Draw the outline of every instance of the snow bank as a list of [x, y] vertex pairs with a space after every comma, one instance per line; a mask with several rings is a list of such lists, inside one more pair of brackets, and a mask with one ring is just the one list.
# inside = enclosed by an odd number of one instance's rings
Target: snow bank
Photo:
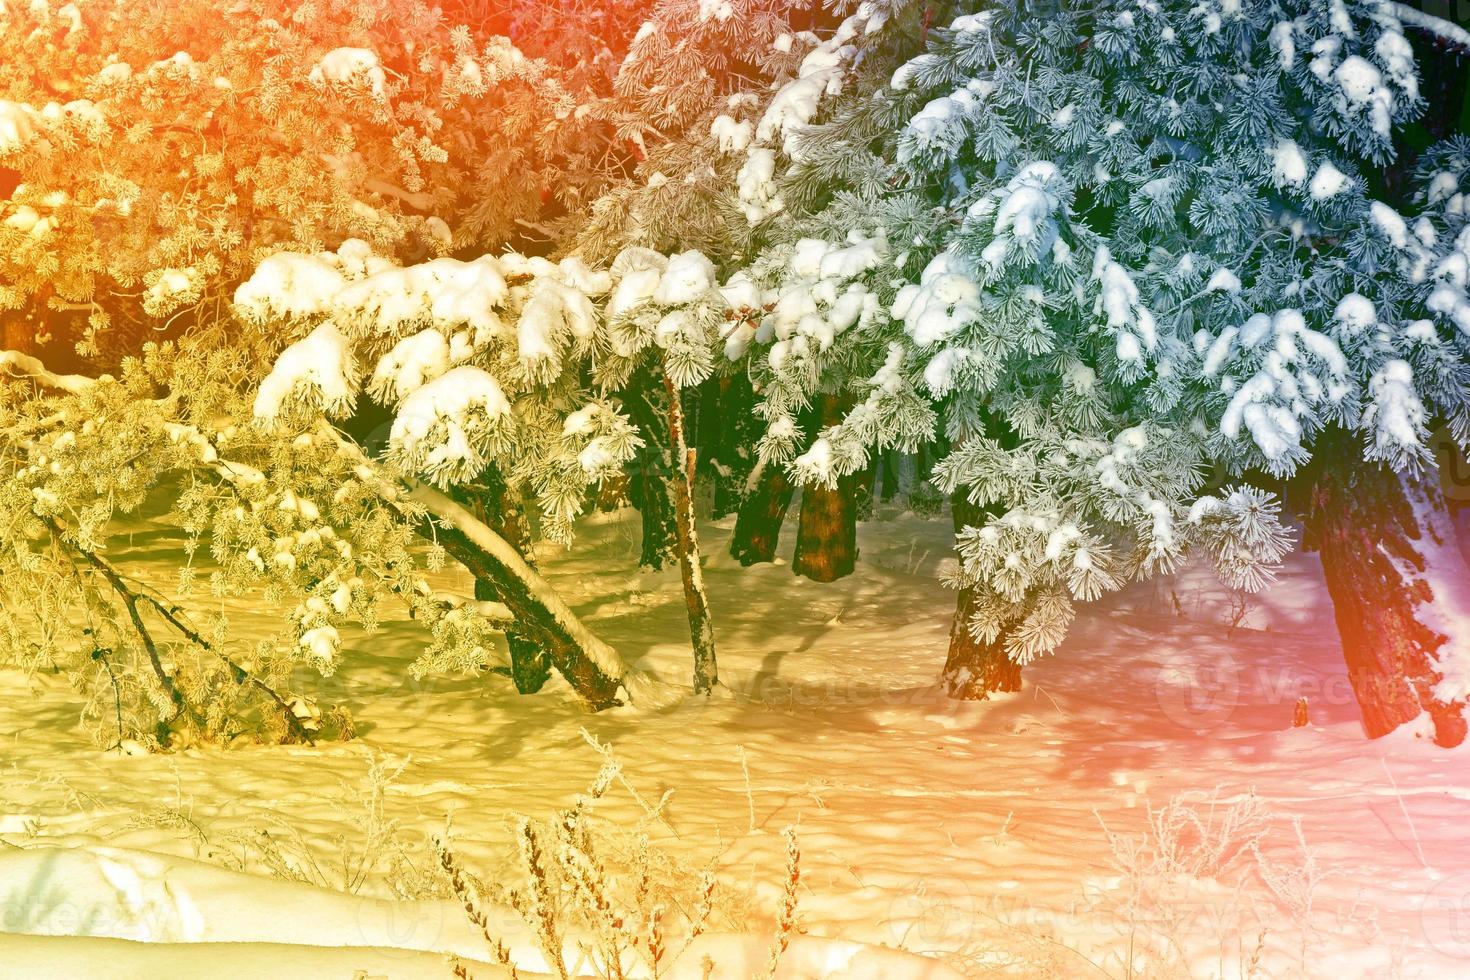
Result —
[[[508, 974], [487, 963], [484, 942], [455, 901], [394, 902], [346, 895], [291, 882], [260, 878], [183, 859], [110, 847], [77, 848], [35, 847], [0, 852], [0, 901], [8, 934], [0, 933], [0, 977], [155, 978], [211, 975], [275, 980], [282, 975], [351, 979], [357, 971], [397, 978], [447, 977], [446, 952], [468, 959], [477, 978], [496, 978]], [[815, 937], [794, 936], [775, 976], [780, 980], [951, 980], [959, 975], [941, 963], [904, 952]], [[689, 945], [663, 975], [671, 980], [740, 980], [764, 972], [771, 940], [755, 935], [706, 934]], [[488, 908], [491, 931], [505, 939], [523, 978], [545, 978], [549, 965], [536, 948], [533, 933], [513, 911]], [[589, 937], [568, 934], [564, 953], [577, 976], [596, 976], [576, 947]], [[706, 957], [716, 964], [713, 973], [703, 970]]]
[[[0, 978], [47, 978], [51, 980], [156, 980], [161, 977], [227, 976], [233, 980], [279, 980], [283, 977], [309, 977], [315, 980], [355, 980], [359, 977], [390, 977], [394, 980], [440, 980], [451, 975], [444, 956], [434, 953], [415, 953], [393, 948], [334, 948], [252, 942], [193, 944], [149, 944], [110, 939], [0, 935]], [[475, 962], [471, 965], [476, 980], [499, 980], [510, 975], [503, 967]]]

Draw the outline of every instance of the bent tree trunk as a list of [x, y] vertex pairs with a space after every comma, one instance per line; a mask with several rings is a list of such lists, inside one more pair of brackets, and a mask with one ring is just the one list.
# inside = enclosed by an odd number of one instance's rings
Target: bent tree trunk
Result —
[[424, 507], [434, 519], [421, 528], [477, 578], [491, 584], [499, 600], [514, 614], [518, 629], [548, 655], [553, 665], [595, 710], [620, 705], [619, 690], [623, 683], [623, 667], [614, 651], [587, 630], [550, 585], [505, 541], [463, 507], [432, 488], [416, 484], [406, 496]]
[[546, 653], [552, 663], [591, 708], [598, 710], [623, 704], [621, 694], [634, 698], [655, 692], [652, 680], [625, 666], [616, 652], [581, 623], [559, 594], [503, 537], [463, 506], [435, 488], [407, 479], [400, 483], [381, 474], [358, 446], [323, 420], [316, 431], [352, 461], [356, 476], [372, 489], [381, 502], [406, 519], [405, 501], [426, 512], [417, 519], [416, 532], [439, 545], [477, 579], [487, 581], [515, 620], [517, 630]]
[[[1021, 687], [1021, 667], [1009, 658], [1004, 648], [1005, 634], [999, 635], [994, 643], [986, 643], [976, 638], [969, 628], [979, 602], [978, 588], [968, 587], [960, 590], [951, 630], [948, 652], [942, 678], [947, 695], [953, 699], [981, 701], [986, 700], [994, 693], [1019, 691]], [[952, 510], [956, 532], [966, 526], [979, 526], [984, 520], [984, 512], [969, 501], [965, 488], [957, 488], [952, 497]]]
[[[481, 493], [476, 495], [474, 512], [512, 547], [534, 569], [536, 563], [529, 557], [531, 541], [523, 506], [519, 498], [493, 469], [486, 472], [486, 485]], [[552, 665], [549, 655], [533, 640], [512, 626], [505, 634], [511, 662], [511, 676], [518, 693], [531, 694], [539, 692], [549, 678]], [[475, 578], [474, 599], [496, 601], [501, 598], [492, 580]]]
[[[835, 488], [808, 486], [803, 488], [797, 541], [792, 568], [793, 572], [819, 582], [831, 582], [854, 572], [857, 553], [856, 526], [858, 489], [862, 480], [862, 473], [852, 473], [839, 479]], [[822, 395], [821, 426], [826, 427], [841, 421], [841, 403], [836, 395]]]
[[763, 465], [755, 474], [755, 484], [740, 504], [736, 523], [730, 545], [730, 554], [745, 567], [774, 560], [779, 542], [781, 528], [794, 495], [794, 487], [779, 465]]
[[1459, 745], [1466, 738], [1465, 700], [1470, 691], [1470, 569], [1456, 542], [1448, 508], [1436, 473], [1412, 476], [1362, 461], [1353, 436], [1335, 430], [1319, 440], [1317, 455], [1322, 459], [1311, 492], [1306, 527], [1320, 552], [1352, 688], [1361, 711], [1366, 735], [1375, 739], [1427, 713], [1438, 745]]
[[678, 557], [693, 650], [695, 694], [710, 694], [718, 681], [718, 675], [712, 621], [702, 577], [698, 539], [693, 506], [693, 482], [696, 454], [686, 446], [684, 417], [680, 393], [666, 374], [664, 380], [669, 400], [669, 431], [676, 460], [683, 463], [671, 476], [668, 486], [676, 519], [678, 539]]

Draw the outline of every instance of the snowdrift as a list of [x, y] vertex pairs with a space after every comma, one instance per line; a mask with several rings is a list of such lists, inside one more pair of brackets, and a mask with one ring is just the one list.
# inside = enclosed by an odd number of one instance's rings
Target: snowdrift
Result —
[[[466, 959], [479, 979], [508, 976], [501, 967], [484, 962], [485, 944], [455, 903], [444, 901], [388, 901], [335, 893], [306, 885], [256, 877], [184, 859], [109, 847], [71, 848], [30, 847], [0, 853], [0, 901], [4, 930], [0, 935], [0, 978], [110, 978], [119, 979], [218, 975], [242, 980], [290, 975], [316, 977], [390, 976], [396, 980], [448, 976], [446, 953]], [[911, 954], [844, 941], [795, 936], [777, 971], [778, 980], [815, 980], [840, 977], [856, 980], [949, 980], [960, 975], [940, 963]], [[769, 957], [769, 941], [755, 936], [708, 934], [688, 946], [666, 975], [674, 980], [703, 977], [705, 957], [716, 963], [713, 980], [737, 980], [762, 972]], [[509, 945], [523, 977], [549, 976], [531, 934], [512, 911], [490, 911], [492, 925]], [[568, 959], [575, 963], [577, 936], [568, 937]], [[594, 976], [588, 963], [579, 962], [579, 975]]]

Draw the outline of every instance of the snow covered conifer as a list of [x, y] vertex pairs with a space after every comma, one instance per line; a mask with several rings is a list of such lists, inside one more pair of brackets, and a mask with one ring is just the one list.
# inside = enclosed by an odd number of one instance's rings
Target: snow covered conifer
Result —
[[[468, 484], [486, 474], [535, 506], [542, 535], [566, 543], [594, 485], [616, 475], [649, 437], [622, 408], [624, 401], [649, 395], [638, 388], [652, 378], [663, 419], [638, 421], [659, 427], [658, 439], [671, 455], [664, 491], [678, 522], [679, 552], [696, 652], [697, 688], [707, 691], [716, 681], [712, 635], [699, 565], [682, 416], [682, 392], [707, 379], [714, 369], [725, 309], [713, 263], [697, 251], [665, 256], [639, 247], [625, 250], [607, 271], [594, 269], [574, 257], [557, 262], [514, 254], [463, 261], [445, 258], [403, 267], [366, 253], [361, 242], [350, 241], [332, 254], [277, 254], [236, 291], [236, 309], [248, 320], [305, 333], [282, 352], [258, 389], [253, 412], [260, 423], [284, 433], [315, 431], [322, 420], [349, 414], [366, 375], [366, 392], [393, 413], [384, 460], [394, 472], [447, 489]], [[304, 280], [326, 284], [322, 294], [278, 274], [282, 266]], [[291, 312], [305, 293], [314, 299]]]
[[[790, 166], [781, 193], [816, 205], [772, 229], [760, 304], [750, 307], [769, 428], [761, 451], [807, 479], [853, 472], [877, 449], [942, 439], [952, 447], [937, 471], [943, 484], [980, 510], [961, 538], [956, 585], [980, 591], [966, 613], [975, 647], [950, 658], [949, 685], [960, 696], [985, 696], [984, 663], [999, 654], [1021, 663], [1059, 643], [1074, 605], [1139, 575], [1171, 569], [1190, 551], [1212, 555], [1231, 584], [1261, 586], [1288, 543], [1269, 498], [1243, 487], [1198, 499], [1207, 463], [1242, 476], [1257, 468], [1287, 474], [1308, 457], [1312, 438], [1327, 425], [1367, 426], [1369, 457], [1406, 465], [1429, 411], [1462, 414], [1458, 366], [1449, 369], [1443, 397], [1413, 389], [1411, 338], [1380, 325], [1401, 277], [1357, 283], [1391, 268], [1390, 249], [1410, 255], [1426, 233], [1367, 196], [1366, 169], [1390, 160], [1392, 125], [1420, 109], [1411, 49], [1390, 5], [1325, 2], [1282, 6], [1106, 3], [1076, 11], [1016, 2], [958, 16], [928, 32], [929, 49], [853, 90], [795, 139], [795, 148], [880, 152], [847, 170], [882, 174], [882, 181], [830, 181], [832, 166]], [[811, 444], [799, 440], [794, 411], [817, 391], [835, 384], [854, 392], [856, 408]], [[881, 300], [883, 313], [844, 333], [830, 328], [853, 277]], [[883, 246], [866, 270], [802, 261], [858, 240]], [[903, 120], [893, 139], [870, 143], [895, 116]]]
[[[314, 251], [356, 236], [385, 254], [420, 258], [468, 245], [498, 246], [549, 212], [596, 196], [622, 161], [608, 150], [612, 127], [582, 118], [580, 111], [608, 94], [580, 72], [529, 57], [503, 37], [474, 33], [419, 1], [221, 4], [194, 0], [159, 7], [134, 0], [78, 0], [66, 3], [9, 3], [0, 23], [0, 242], [0, 344], [63, 357], [77, 341], [86, 356], [126, 354], [165, 322], [174, 330], [219, 315], [232, 289], [264, 255], [283, 248]], [[546, 39], [522, 36], [534, 50]]]

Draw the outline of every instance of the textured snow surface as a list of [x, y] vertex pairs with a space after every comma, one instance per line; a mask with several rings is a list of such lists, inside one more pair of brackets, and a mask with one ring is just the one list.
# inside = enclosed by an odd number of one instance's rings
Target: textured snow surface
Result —
[[[298, 830], [329, 864], [345, 839], [361, 847], [357, 792], [374, 757], [408, 763], [383, 804], [410, 834], [440, 833], [450, 812], [461, 863], [487, 878], [506, 866], [510, 812], [545, 818], [585, 788], [601, 761], [578, 733], [583, 726], [614, 749], [630, 782], [649, 801], [674, 791], [654, 835], [668, 852], [751, 888], [758, 901], [746, 935], [709, 939], [720, 979], [757, 976], [764, 965], [784, 848], [780, 828], [799, 823], [804, 875], [797, 937], [781, 977], [911, 978], [994, 974], [1002, 951], [1050, 949], [1056, 977], [1119, 976], [1131, 933], [1118, 912], [1127, 896], [1098, 823], [1123, 836], [1141, 832], [1151, 806], [1186, 792], [1216, 794], [1222, 804], [1256, 795], [1277, 817], [1262, 852], [1288, 863], [1300, 853], [1288, 823], [1297, 819], [1325, 877], [1315, 892], [1316, 921], [1301, 969], [1303, 935], [1286, 905], [1266, 907], [1262, 978], [1466, 977], [1470, 958], [1462, 911], [1470, 897], [1470, 755], [1436, 748], [1407, 730], [1374, 743], [1363, 740], [1318, 569], [1311, 555], [1292, 558], [1278, 590], [1252, 602], [1239, 629], [1229, 630], [1230, 596], [1195, 569], [1084, 608], [1061, 651], [1028, 667], [1022, 693], [984, 704], [949, 702], [936, 687], [954, 601], [934, 577], [953, 540], [948, 515], [925, 521], [884, 508], [861, 532], [858, 573], [830, 586], [794, 577], [784, 563], [742, 570], [724, 555], [730, 521], [702, 526], [725, 692], [664, 706], [587, 714], [558, 681], [547, 694], [521, 699], [499, 677], [408, 679], [422, 637], [411, 620], [387, 608], [378, 634], [343, 632], [339, 672], [311, 694], [352, 707], [363, 734], [346, 745], [190, 749], [167, 757], [103, 755], [78, 731], [75, 698], [54, 680], [0, 671], [0, 978], [262, 977], [447, 977], [440, 950], [487, 958], [455, 907], [438, 902], [394, 902], [374, 875], [357, 898], [227, 869], [233, 835]], [[637, 515], [615, 513], [583, 521], [576, 550], [544, 549], [540, 566], [584, 619], [638, 666], [683, 685], [690, 674], [687, 631], [676, 571], [637, 573]], [[1145, 921], [1182, 911], [1187, 953], [1198, 977], [1240, 977], [1257, 941], [1219, 924], [1231, 889], [1207, 878]], [[164, 588], [174, 581], [174, 529], [142, 522], [112, 541], [109, 555]], [[243, 637], [264, 636], [272, 627], [255, 602], [227, 600], [223, 605]], [[610, 822], [631, 827], [644, 811], [616, 786], [597, 811]], [[536, 970], [530, 937], [508, 917], [496, 922], [529, 972]], [[1310, 699], [1311, 725], [1290, 728], [1297, 697]], [[467, 594], [469, 579], [444, 572], [435, 585]], [[895, 958], [878, 945], [929, 956]], [[476, 977], [501, 975], [475, 961]]]

